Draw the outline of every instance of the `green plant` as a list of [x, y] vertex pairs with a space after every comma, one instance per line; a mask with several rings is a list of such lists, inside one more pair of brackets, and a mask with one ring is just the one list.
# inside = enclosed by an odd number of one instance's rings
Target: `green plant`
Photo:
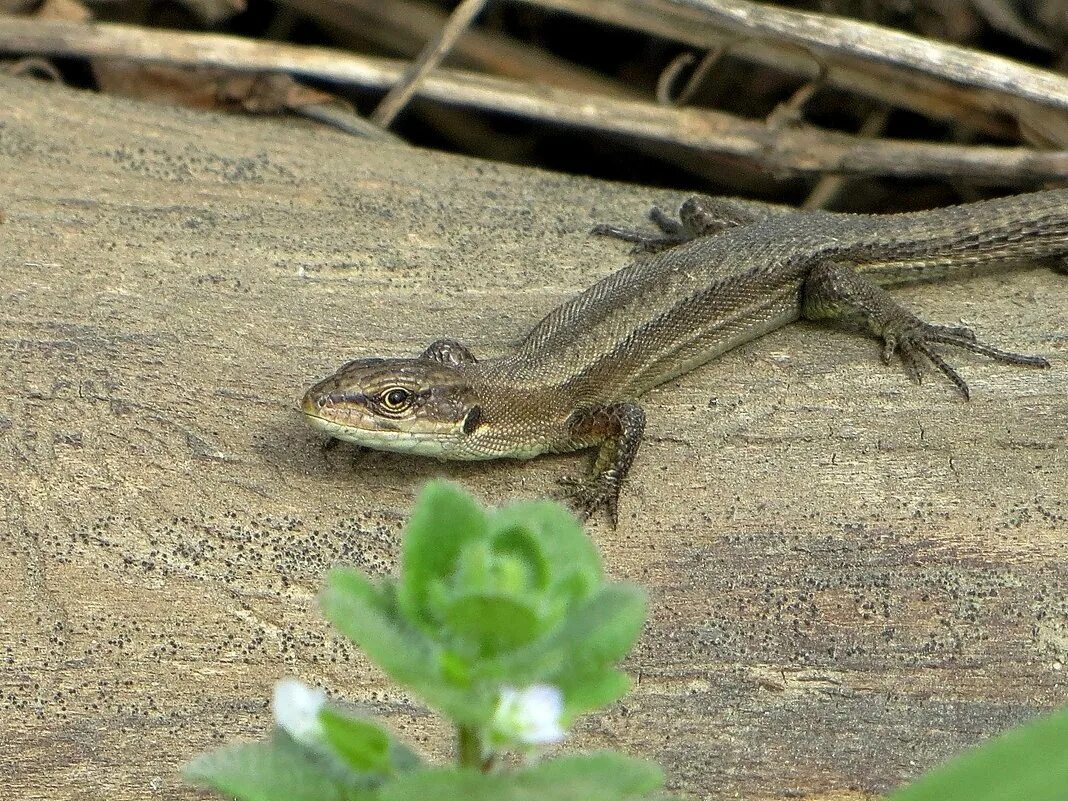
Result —
[[[274, 698], [275, 732], [266, 742], [233, 745], [196, 758], [184, 771], [189, 781], [247, 801], [407, 801], [424, 798], [476, 801], [611, 801], [646, 798], [660, 790], [663, 776], [655, 765], [612, 752], [540, 758], [540, 750], [561, 740], [574, 717], [613, 702], [628, 690], [628, 679], [616, 666], [637, 638], [645, 617], [644, 595], [635, 585], [605, 581], [597, 552], [573, 516], [559, 504], [538, 500], [487, 512], [451, 483], [433, 482], [421, 493], [406, 531], [399, 577], [374, 581], [352, 569], [335, 569], [328, 577], [321, 604], [328, 619], [396, 681], [412, 690], [455, 722], [458, 734], [458, 765], [434, 767], [376, 723], [293, 679], [278, 683]], [[520, 754], [517, 767], [508, 768], [500, 757], [509, 752]]]

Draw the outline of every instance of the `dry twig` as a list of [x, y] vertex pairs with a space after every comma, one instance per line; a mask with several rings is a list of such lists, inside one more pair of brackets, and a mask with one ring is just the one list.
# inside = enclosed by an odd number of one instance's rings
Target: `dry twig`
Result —
[[384, 128], [389, 126], [417, 90], [418, 85], [433, 68], [437, 67], [459, 38], [467, 31], [484, 9], [488, 0], [462, 0], [450, 16], [447, 23], [423, 49], [407, 70], [403, 78], [389, 90], [370, 116], [372, 122]]

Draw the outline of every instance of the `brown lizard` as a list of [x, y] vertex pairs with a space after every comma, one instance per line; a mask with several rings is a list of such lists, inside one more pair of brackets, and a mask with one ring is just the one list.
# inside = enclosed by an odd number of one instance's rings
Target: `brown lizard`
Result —
[[639, 253], [629, 264], [549, 313], [509, 356], [480, 361], [456, 340], [438, 340], [416, 358], [365, 358], [350, 362], [306, 392], [301, 406], [311, 425], [331, 436], [372, 448], [453, 459], [525, 458], [597, 446], [591, 477], [576, 488], [576, 505], [584, 516], [603, 505], [615, 523], [620, 487], [639, 448], [646, 414], [636, 401], [647, 390], [702, 365], [730, 349], [801, 318], [831, 321], [866, 331], [882, 340], [884, 361], [898, 355], [912, 378], [919, 381], [925, 360], [942, 372], [968, 398], [968, 385], [939, 352], [940, 345], [969, 350], [1009, 364], [1049, 367], [1045, 358], [1008, 352], [979, 341], [969, 328], [927, 324], [896, 301], [884, 286], [937, 278], [984, 263], [1054, 258], [1068, 254], [1068, 188], [908, 214], [862, 215], [809, 211], [727, 198], [694, 197], [683, 203], [676, 221], [654, 208], [651, 217], [661, 230], [656, 236], [605, 225], [594, 230], [636, 243]]

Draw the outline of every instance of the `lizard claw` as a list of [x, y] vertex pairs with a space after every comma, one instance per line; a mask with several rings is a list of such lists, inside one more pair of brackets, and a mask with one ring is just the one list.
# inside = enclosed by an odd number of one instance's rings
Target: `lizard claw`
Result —
[[608, 224], [598, 224], [591, 229], [591, 234], [616, 238], [633, 244], [632, 253], [650, 253], [668, 249], [688, 240], [687, 236], [668, 233], [660, 236], [635, 229], [631, 229]]
[[565, 488], [565, 497], [579, 518], [584, 521], [588, 520], [597, 509], [604, 505], [612, 528], [616, 528], [618, 521], [619, 484], [601, 477], [585, 480], [571, 476], [557, 478], [557, 483]]
[[890, 363], [897, 350], [898, 344], [896, 337], [889, 333], [884, 333], [884, 346], [882, 352], [882, 361], [886, 364]]
[[977, 353], [1004, 363], [1045, 368], [1051, 366], [1044, 357], [1008, 352], [981, 342], [970, 328], [957, 326], [946, 326], [927, 323], [913, 317], [891, 330], [884, 332], [883, 360], [888, 362], [895, 353], [901, 358], [911, 379], [918, 383], [922, 382], [922, 366], [924, 358], [952, 382], [966, 399], [970, 399], [970, 389], [962, 377], [932, 346], [937, 345], [946, 345]]
[[932, 365], [954, 384], [966, 400], [970, 397], [969, 387], [961, 376], [941, 355], [938, 346], [949, 346], [973, 352], [1004, 363], [1038, 367], [1049, 367], [1048, 360], [1038, 356], [1007, 352], [980, 341], [969, 327], [939, 325], [928, 323], [916, 316], [892, 298], [886, 290], [856, 272], [852, 263], [828, 261], [813, 268], [806, 279], [802, 300], [803, 315], [811, 319], [841, 318], [858, 323], [883, 340], [882, 357], [887, 364], [895, 355], [901, 359], [908, 374], [914, 382], [921, 383], [925, 368]]

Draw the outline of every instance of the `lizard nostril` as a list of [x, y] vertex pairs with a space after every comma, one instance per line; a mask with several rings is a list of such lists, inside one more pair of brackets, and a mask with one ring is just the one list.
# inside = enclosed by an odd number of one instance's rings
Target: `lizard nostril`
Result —
[[301, 402], [301, 408], [306, 413], [314, 413], [318, 411], [320, 407], [319, 400], [312, 392], [308, 392], [304, 396]]

